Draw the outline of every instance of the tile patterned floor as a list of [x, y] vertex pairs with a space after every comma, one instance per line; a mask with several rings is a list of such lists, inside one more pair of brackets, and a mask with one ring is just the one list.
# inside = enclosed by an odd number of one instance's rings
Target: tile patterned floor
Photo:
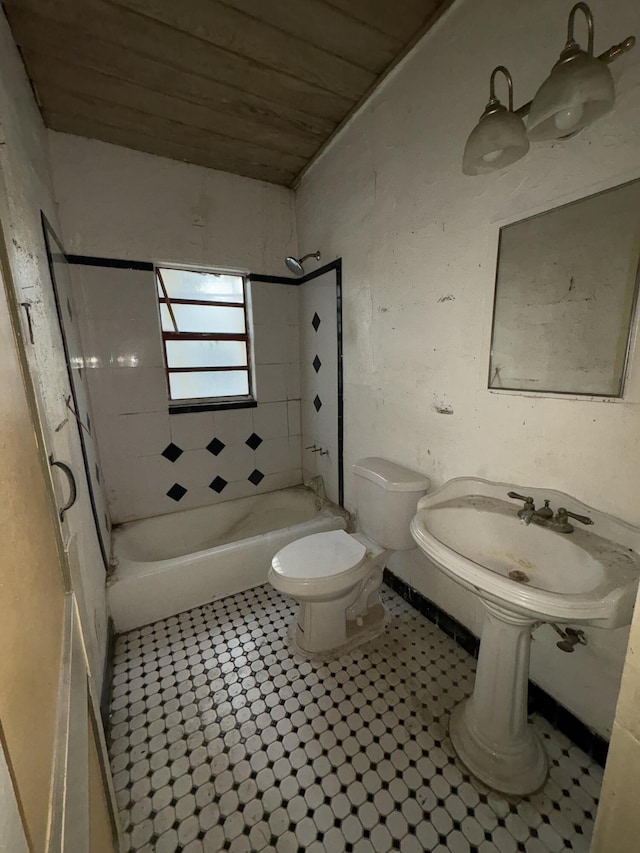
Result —
[[587, 853], [598, 801], [602, 770], [541, 718], [533, 718], [551, 760], [550, 776], [543, 792], [520, 800], [497, 795], [469, 776], [455, 758], [447, 733], [449, 710], [472, 689], [475, 661], [390, 589], [383, 589], [390, 622], [384, 635], [334, 662], [311, 662], [289, 652], [286, 633], [296, 605], [268, 587], [260, 587], [122, 635], [117, 640], [111, 712], [110, 754], [127, 851], [150, 853], [253, 853], [388, 853], [496, 851], [507, 853], [575, 850]]

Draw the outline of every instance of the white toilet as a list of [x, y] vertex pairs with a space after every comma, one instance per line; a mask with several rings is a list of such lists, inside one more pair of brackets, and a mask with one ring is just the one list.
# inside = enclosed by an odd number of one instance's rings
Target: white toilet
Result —
[[416, 510], [417, 500], [427, 492], [429, 480], [424, 476], [387, 460], [371, 456], [352, 465], [355, 478], [358, 532], [353, 534], [338, 530], [306, 536], [286, 546], [275, 555], [267, 577], [273, 587], [300, 602], [295, 629], [295, 642], [301, 651], [313, 654], [324, 654], [365, 641], [375, 635], [384, 625], [384, 611], [379, 596], [385, 564], [392, 551], [413, 549], [415, 545], [408, 528]]

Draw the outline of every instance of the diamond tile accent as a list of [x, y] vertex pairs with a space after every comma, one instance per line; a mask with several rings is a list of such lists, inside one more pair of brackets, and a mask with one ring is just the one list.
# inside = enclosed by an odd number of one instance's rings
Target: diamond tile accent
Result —
[[316, 395], [315, 400], [314, 398], [313, 404], [316, 410], [316, 412], [318, 412], [322, 406], [322, 402], [318, 395]]
[[256, 486], [261, 482], [265, 475], [258, 469], [254, 469], [247, 479]]
[[384, 634], [336, 660], [306, 660], [289, 647], [288, 631], [298, 605], [266, 585], [225, 598], [117, 637], [114, 662], [109, 741], [112, 774], [124, 835], [124, 850], [130, 853], [201, 853], [211, 851], [282, 853], [424, 853], [504, 853], [558, 851], [588, 853], [603, 770], [541, 717], [530, 718], [550, 757], [550, 776], [541, 792], [519, 799], [503, 797], [472, 778], [456, 759], [447, 732], [451, 708], [472, 691], [475, 659], [390, 589], [381, 589], [389, 624]]
[[260, 445], [263, 441], [261, 437], [254, 432], [253, 432], [246, 441], [245, 444], [251, 448], [252, 450], [256, 450]]
[[228, 482], [223, 478], [219, 476], [216, 476], [213, 481], [209, 484], [209, 488], [218, 493], [221, 493], [228, 484]]
[[171, 443], [163, 450], [161, 455], [173, 463], [182, 455], [183, 451], [180, 447], [173, 443]]
[[312, 363], [313, 366], [316, 373], [318, 373], [322, 363], [318, 355], [316, 355]]
[[188, 491], [185, 487], [177, 483], [175, 483], [168, 491], [166, 495], [176, 502], [180, 501]]
[[317, 333], [318, 328], [321, 323], [321, 320], [316, 312], [314, 315], [311, 322], [314, 329]]
[[218, 456], [223, 449], [227, 446], [220, 440], [215, 436], [210, 443], [205, 447], [209, 452], [215, 456]]

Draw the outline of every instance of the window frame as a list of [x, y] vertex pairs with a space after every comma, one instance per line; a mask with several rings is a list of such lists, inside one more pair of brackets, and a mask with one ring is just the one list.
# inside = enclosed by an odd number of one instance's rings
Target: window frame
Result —
[[[155, 293], [158, 309], [159, 326], [161, 336], [169, 410], [170, 414], [234, 408], [244, 408], [258, 406], [255, 398], [250, 323], [250, 305], [247, 274], [236, 270], [224, 270], [216, 268], [191, 267], [166, 264], [154, 264]], [[189, 273], [233, 276], [242, 279], [242, 302], [232, 302], [217, 300], [187, 299], [170, 297], [162, 277], [163, 270], [175, 270]], [[219, 367], [205, 366], [170, 368], [167, 350], [167, 341], [236, 341], [245, 343], [246, 365], [224, 366]], [[170, 379], [171, 374], [206, 372], [211, 373], [232, 372], [245, 371], [247, 375], [248, 393], [240, 395], [180, 398], [172, 399]], [[243, 309], [245, 333], [199, 332], [181, 332], [177, 330], [177, 323], [171, 305], [190, 305], [214, 308], [239, 308]], [[168, 331], [163, 328], [161, 305], [166, 305], [174, 327], [174, 331]]]

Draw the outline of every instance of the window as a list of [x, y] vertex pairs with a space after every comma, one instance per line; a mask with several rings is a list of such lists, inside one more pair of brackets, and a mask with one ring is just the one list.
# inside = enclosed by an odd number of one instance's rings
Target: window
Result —
[[241, 274], [156, 267], [156, 278], [165, 361], [171, 410], [179, 411], [190, 405], [252, 403], [252, 392], [246, 298], [246, 280]]

